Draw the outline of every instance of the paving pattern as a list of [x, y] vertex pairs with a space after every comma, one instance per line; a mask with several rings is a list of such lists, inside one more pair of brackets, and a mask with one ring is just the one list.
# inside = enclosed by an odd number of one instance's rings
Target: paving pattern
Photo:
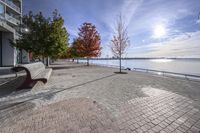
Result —
[[[37, 87], [30, 91], [22, 91], [15, 94], [9, 95], [0, 99], [0, 133], [13, 133], [30, 132], [41, 133], [45, 132], [72, 133], [85, 133], [99, 133], [124, 133], [145, 132], [154, 133], [158, 132], [165, 133], [172, 133], [170, 132], [180, 133], [184, 132], [189, 133], [200, 133], [200, 115], [199, 100], [200, 92], [199, 87], [200, 83], [196, 82], [171, 78], [167, 78], [146, 74], [135, 72], [130, 72], [124, 75], [114, 74], [115, 69], [110, 69], [102, 67], [84, 67], [80, 65], [74, 68], [70, 66], [59, 68], [59, 63], [54, 70], [53, 74], [48, 84], [43, 87]], [[190, 88], [190, 92], [186, 90]]]
[[113, 127], [115, 126], [111, 126], [114, 119], [110, 118], [110, 116], [108, 112], [107, 112], [100, 106], [95, 102], [86, 98], [80, 98], [76, 99], [70, 99], [66, 101], [59, 102], [58, 104], [53, 104], [36, 110], [28, 111], [23, 111], [23, 115], [17, 114], [1, 124], [0, 128], [2, 133], [9, 132], [9, 133], [13, 132], [26, 133], [24, 132], [33, 133], [31, 132], [40, 133], [47, 133], [45, 132], [51, 133], [58, 132], [75, 133], [73, 132], [87, 133], [92, 131], [105, 132], [115, 132], [113, 131], [117, 129]]
[[27, 102], [19, 105], [14, 106], [11, 108], [0, 111], [1, 117], [0, 132], [5, 133], [20, 132], [33, 132], [37, 133], [48, 132], [62, 132], [71, 133], [78, 132], [83, 133], [94, 132], [98, 133], [105, 132], [113, 133], [118, 132], [130, 132], [128, 133], [137, 132], [148, 132], [152, 133], [157, 132], [169, 133], [173, 132], [184, 133], [184, 132], [199, 133], [200, 131], [200, 111], [192, 106], [191, 105], [192, 101], [187, 98], [181, 96], [176, 94], [164, 91], [154, 90], [160, 93], [150, 97], [138, 98], [133, 99], [120, 106], [120, 108], [114, 112], [111, 112], [103, 106], [97, 102], [87, 98], [74, 98], [63, 101], [45, 106], [35, 109], [34, 108], [35, 104]]
[[174, 132], [178, 133], [189, 132], [193, 132], [197, 133], [200, 132], [200, 111], [192, 106], [191, 105], [192, 101], [187, 98], [183, 97], [179, 95], [163, 91], [162, 94], [160, 94], [156, 96], [144, 98], [137, 98], [129, 101], [125, 105], [121, 107], [118, 118], [118, 124], [120, 128], [121, 129], [126, 131], [127, 132], [148, 132], [152, 133], [157, 132], [167, 133]]

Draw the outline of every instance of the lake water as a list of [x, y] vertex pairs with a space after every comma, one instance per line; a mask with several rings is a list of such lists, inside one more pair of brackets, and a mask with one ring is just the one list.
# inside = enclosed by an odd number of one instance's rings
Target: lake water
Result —
[[[140, 68], [156, 70], [172, 72], [188, 74], [200, 75], [200, 59], [128, 59], [126, 60], [122, 60], [122, 66], [125, 68], [132, 68], [130, 69], [136, 68]], [[90, 60], [90, 63], [95, 64], [110, 66], [116, 67], [119, 66], [119, 60]], [[81, 62], [86, 62], [86, 60], [81, 60]]]

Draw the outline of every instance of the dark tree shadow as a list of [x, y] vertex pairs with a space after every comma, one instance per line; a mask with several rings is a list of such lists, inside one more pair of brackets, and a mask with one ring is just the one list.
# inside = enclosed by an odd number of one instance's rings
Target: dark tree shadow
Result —
[[76, 66], [55, 66], [57, 67], [54, 66], [50, 67], [54, 70], [59, 70], [64, 69], [68, 69], [81, 68], [85, 67], [86, 68], [90, 67], [91, 66], [83, 65], [78, 65]]
[[14, 92], [16, 92], [16, 89], [20, 86], [18, 85], [22, 84], [22, 81], [23, 83], [26, 77], [26, 75], [23, 76], [20, 76], [16, 78], [12, 79], [14, 80], [9, 81], [4, 84], [0, 86], [0, 98], [13, 93]]
[[116, 74], [129, 74], [126, 72], [113, 72]]
[[[59, 90], [54, 91], [42, 92], [38, 94], [34, 95], [31, 95], [23, 97], [24, 100], [20, 101], [22, 102], [17, 102], [15, 103], [15, 101], [9, 101], [6, 103], [5, 101], [3, 106], [0, 106], [0, 112], [3, 109], [11, 107], [14, 105], [18, 105], [23, 104], [27, 102], [31, 102], [32, 100], [39, 99], [48, 100], [54, 97], [57, 93], [62, 92], [66, 90], [72, 89], [77, 87], [92, 83], [103, 79], [111, 77], [116, 75], [117, 74], [114, 74], [110, 75], [99, 78], [89, 81], [79, 84], [66, 88]], [[10, 102], [14, 102], [14, 103], [10, 103]], [[16, 98], [15, 100], [17, 100]]]
[[12, 117], [25, 112], [34, 108], [35, 106], [35, 104], [31, 102], [17, 102], [19, 103], [15, 103], [3, 106], [0, 107], [0, 117], [1, 123], [4, 123], [6, 120], [6, 122], [12, 120]]

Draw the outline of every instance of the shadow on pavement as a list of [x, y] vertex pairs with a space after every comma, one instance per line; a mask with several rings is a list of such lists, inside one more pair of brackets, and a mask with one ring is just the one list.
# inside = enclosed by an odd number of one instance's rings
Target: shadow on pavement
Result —
[[[51, 91], [46, 92], [42, 92], [38, 94], [34, 95], [24, 96], [22, 100], [20, 100], [20, 102], [13, 103], [9, 103], [9, 101], [6, 102], [8, 102], [6, 105], [6, 103], [2, 106], [0, 106], [0, 110], [7, 108], [8, 108], [13, 105], [15, 104], [19, 105], [20, 104], [24, 104], [25, 102], [29, 102], [36, 99], [40, 99], [47, 100], [51, 99], [55, 95], [60, 92], [62, 92], [66, 90], [75, 88], [81, 86], [95, 82], [103, 79], [111, 77], [116, 75], [117, 74], [114, 74], [106, 76], [96, 79], [83, 83], [72, 86], [61, 90]], [[16, 102], [19, 99], [15, 99]], [[24, 99], [26, 100], [23, 100]]]
[[[74, 69], [74, 68], [83, 68], [83, 67], [88, 67], [87, 65], [77, 65], [77, 66], [52, 66], [51, 68], [54, 70], [61, 70], [61, 69]], [[90, 67], [90, 66], [89, 67]]]
[[113, 72], [116, 74], [129, 74], [126, 72]]
[[16, 87], [17, 89], [18, 87], [24, 80], [26, 76], [20, 76], [12, 80], [7, 82], [4, 84], [0, 86], [0, 98], [10, 94], [16, 91]]
[[20, 103], [15, 103], [8, 105], [3, 108], [1, 108], [0, 113], [0, 119], [1, 123], [3, 123], [8, 120], [10, 120], [10, 118], [12, 118], [18, 115], [19, 114], [25, 113], [24, 112], [34, 108], [35, 106], [35, 104], [31, 102], [18, 102]]

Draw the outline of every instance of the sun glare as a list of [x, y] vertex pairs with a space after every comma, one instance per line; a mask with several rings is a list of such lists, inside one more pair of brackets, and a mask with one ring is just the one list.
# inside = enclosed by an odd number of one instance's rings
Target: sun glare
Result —
[[166, 30], [165, 26], [161, 25], [157, 25], [154, 27], [154, 31], [153, 36], [155, 38], [161, 38], [166, 35]]
[[153, 59], [151, 60], [152, 62], [163, 63], [172, 62], [174, 60], [170, 59]]

